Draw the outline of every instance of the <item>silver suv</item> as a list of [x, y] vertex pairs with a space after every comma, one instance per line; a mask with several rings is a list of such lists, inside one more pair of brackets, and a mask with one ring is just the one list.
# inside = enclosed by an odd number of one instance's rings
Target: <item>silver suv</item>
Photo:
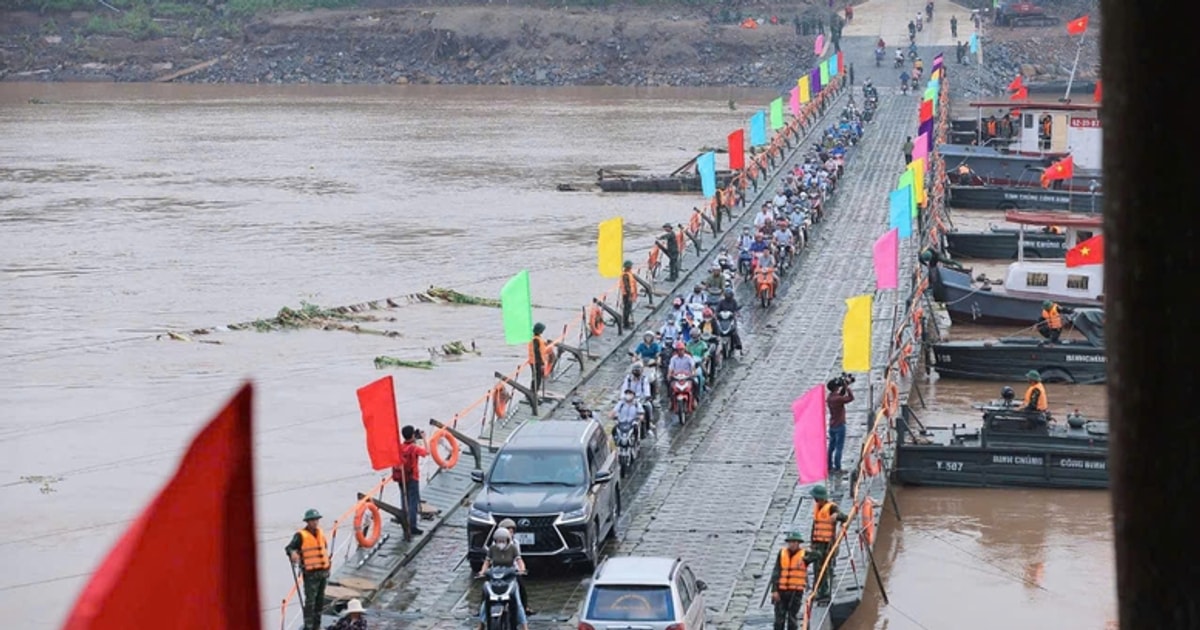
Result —
[[608, 558], [596, 569], [580, 615], [578, 630], [610, 630], [634, 628], [641, 630], [697, 630], [705, 628], [705, 609], [702, 593], [708, 588], [704, 581], [696, 579], [690, 568], [679, 558], [625, 556]]

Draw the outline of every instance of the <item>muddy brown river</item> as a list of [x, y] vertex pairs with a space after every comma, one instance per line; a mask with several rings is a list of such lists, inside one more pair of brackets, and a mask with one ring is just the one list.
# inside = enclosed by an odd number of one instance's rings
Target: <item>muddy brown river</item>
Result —
[[[354, 389], [388, 372], [396, 376], [401, 420], [447, 419], [489, 388], [493, 370], [510, 371], [525, 350], [504, 345], [498, 311], [487, 307], [403, 302], [393, 313], [403, 334], [395, 338], [316, 330], [222, 333], [220, 345], [155, 337], [272, 316], [283, 306], [332, 306], [416, 293], [435, 285], [490, 298], [515, 270], [530, 269], [537, 317], [560, 329], [588, 299], [611, 285], [594, 271], [595, 223], [623, 214], [629, 255], [640, 262], [663, 220], [683, 221], [699, 196], [556, 193], [555, 183], [590, 181], [599, 167], [669, 173], [750, 114], [727, 102], [766, 102], [764, 92], [656, 89], [514, 89], [454, 87], [352, 88], [2, 83], [0, 87], [0, 373], [0, 502], [10, 532], [0, 546], [10, 568], [0, 580], [0, 606], [7, 628], [55, 628], [96, 562], [169, 474], [190, 437], [246, 376], [258, 383], [256, 430], [259, 554], [264, 619], [272, 628], [291, 579], [281, 551], [306, 507], [336, 516], [377, 479], [366, 460]], [[892, 606], [870, 594], [853, 628], [1102, 628], [1114, 614], [1112, 539], [1107, 492], [899, 490], [901, 521], [885, 528], [877, 551]], [[924, 388], [926, 423], [969, 419], [969, 402], [995, 396], [1000, 384], [943, 383]], [[434, 370], [376, 370], [374, 356], [430, 359], [429, 348], [453, 341], [475, 342], [479, 355], [436, 359]], [[1101, 387], [1051, 386], [1051, 400], [1102, 416]]]

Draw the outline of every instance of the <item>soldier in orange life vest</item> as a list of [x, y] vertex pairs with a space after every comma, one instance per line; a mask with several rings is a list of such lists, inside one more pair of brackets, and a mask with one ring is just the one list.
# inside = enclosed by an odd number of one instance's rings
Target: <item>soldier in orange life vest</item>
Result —
[[535, 396], [540, 396], [545, 376], [545, 371], [549, 362], [551, 349], [547, 342], [542, 336], [546, 328], [543, 323], [539, 322], [533, 326], [533, 336], [528, 346], [529, 360], [532, 374], [531, 387]]
[[1023, 407], [1023, 411], [1033, 412], [1046, 413], [1048, 409], [1048, 399], [1045, 388], [1041, 381], [1041, 377], [1039, 372], [1035, 370], [1030, 370], [1027, 374], [1029, 385], [1024, 396]]
[[1074, 312], [1070, 307], [1062, 307], [1050, 300], [1045, 300], [1042, 304], [1041, 321], [1038, 322], [1037, 327], [1038, 331], [1051, 343], [1058, 343], [1062, 332], [1063, 326], [1061, 314], [1070, 314]]
[[638, 297], [638, 285], [633, 270], [633, 261], [625, 260], [620, 282], [620, 292], [622, 300], [622, 316], [624, 328], [632, 328], [634, 324], [633, 317], [633, 306]]
[[848, 519], [847, 515], [841, 513], [837, 505], [829, 500], [828, 490], [824, 485], [818, 485], [812, 489], [811, 494], [815, 502], [813, 513], [813, 521], [811, 538], [812, 542], [812, 551], [820, 555], [820, 562], [816, 565], [818, 571], [826, 556], [830, 556], [827, 569], [817, 587], [817, 595], [820, 602], [827, 603], [831, 598], [831, 579], [835, 568], [836, 554], [830, 555], [836, 536], [836, 523], [845, 523]]
[[318, 510], [309, 508], [304, 515], [305, 526], [296, 533], [285, 548], [294, 566], [299, 566], [303, 575], [303, 589], [304, 593], [303, 606], [304, 626], [305, 630], [319, 630], [324, 602], [325, 591], [330, 572], [331, 564], [327, 542], [323, 532], [318, 525], [322, 517]]
[[803, 594], [807, 585], [808, 565], [821, 560], [819, 555], [801, 548], [803, 539], [799, 531], [787, 534], [785, 548], [781, 549], [771, 576], [770, 588], [771, 598], [774, 605], [774, 630], [798, 630], [800, 626], [799, 614], [803, 603]]

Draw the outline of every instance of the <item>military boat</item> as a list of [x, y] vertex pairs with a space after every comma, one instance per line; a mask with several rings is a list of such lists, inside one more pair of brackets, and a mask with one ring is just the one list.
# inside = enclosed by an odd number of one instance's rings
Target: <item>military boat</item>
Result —
[[1095, 213], [1101, 212], [1103, 207], [1103, 196], [1101, 192], [1078, 192], [1062, 189], [1045, 189], [1032, 187], [981, 185], [951, 185], [949, 189], [948, 202], [951, 208], [963, 210], [989, 210], [1030, 209]]
[[1040, 320], [1043, 300], [1050, 300], [1071, 308], [1101, 308], [1103, 293], [1103, 264], [1068, 268], [1063, 260], [1027, 260], [1023, 254], [1024, 225], [1058, 226], [1066, 230], [1065, 246], [1068, 250], [1081, 241], [1080, 232], [1099, 233], [1102, 219], [1099, 215], [1075, 215], [1055, 213], [1033, 213], [1011, 210], [1005, 213], [1005, 221], [1023, 226], [1018, 235], [1018, 260], [1010, 264], [1002, 283], [992, 283], [984, 277], [972, 278], [970, 271], [934, 265], [930, 273], [930, 285], [934, 299], [944, 304], [952, 321], [989, 324], [1033, 325]]
[[1013, 399], [1012, 389], [1005, 388], [1004, 399], [977, 406], [982, 413], [982, 425], [971, 428], [965, 423], [947, 426], [923, 426], [906, 405], [900, 421], [896, 423], [897, 436], [893, 477], [897, 482], [908, 485], [952, 487], [1028, 487], [1070, 489], [1105, 489], [1109, 484], [1107, 466], [1108, 422], [1086, 418], [1074, 412], [1061, 420], [1044, 413], [1021, 411]]
[[936, 370], [941, 378], [1020, 382], [1030, 370], [1040, 371], [1044, 382], [1092, 384], [1106, 382], [1106, 363], [1104, 343], [1104, 312], [1099, 309], [1081, 309], [1061, 317], [1070, 323], [1063, 335], [1069, 335], [1072, 328], [1082, 334], [1083, 338], [1063, 338], [1054, 344], [1041, 337], [1007, 337], [994, 340], [971, 340], [939, 342], [931, 344]]
[[1018, 228], [1005, 228], [992, 225], [988, 230], [979, 232], [962, 232], [956, 230], [944, 233], [944, 248], [954, 258], [992, 259], [999, 260], [1016, 260], [1022, 255], [1028, 258], [1040, 258], [1061, 259], [1065, 257], [1067, 249], [1065, 245], [1066, 239], [1064, 234], [1045, 231], [1026, 231], [1023, 242]]

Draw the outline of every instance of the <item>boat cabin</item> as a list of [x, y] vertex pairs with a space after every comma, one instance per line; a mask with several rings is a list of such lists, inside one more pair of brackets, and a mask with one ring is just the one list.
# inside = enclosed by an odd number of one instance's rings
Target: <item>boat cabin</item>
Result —
[[1005, 221], [1021, 225], [1018, 235], [1018, 261], [1009, 265], [1004, 284], [1006, 290], [1032, 294], [1045, 295], [1051, 299], [1076, 299], [1101, 301], [1103, 294], [1103, 265], [1090, 265], [1068, 268], [1063, 260], [1025, 260], [1024, 253], [1025, 226], [1051, 227], [1065, 230], [1065, 251], [1100, 232], [1102, 221], [1101, 216], [1073, 214], [1058, 212], [1037, 212], [1010, 210], [1005, 212]]
[[[978, 102], [969, 104], [977, 110], [978, 134], [977, 141], [981, 146], [990, 142], [1008, 145], [1008, 150], [1028, 154], [1071, 154], [1076, 170], [1100, 172], [1102, 165], [1102, 129], [1098, 103], [1020, 102], [1005, 101], [1001, 102]], [[989, 131], [994, 126], [995, 134]]]

